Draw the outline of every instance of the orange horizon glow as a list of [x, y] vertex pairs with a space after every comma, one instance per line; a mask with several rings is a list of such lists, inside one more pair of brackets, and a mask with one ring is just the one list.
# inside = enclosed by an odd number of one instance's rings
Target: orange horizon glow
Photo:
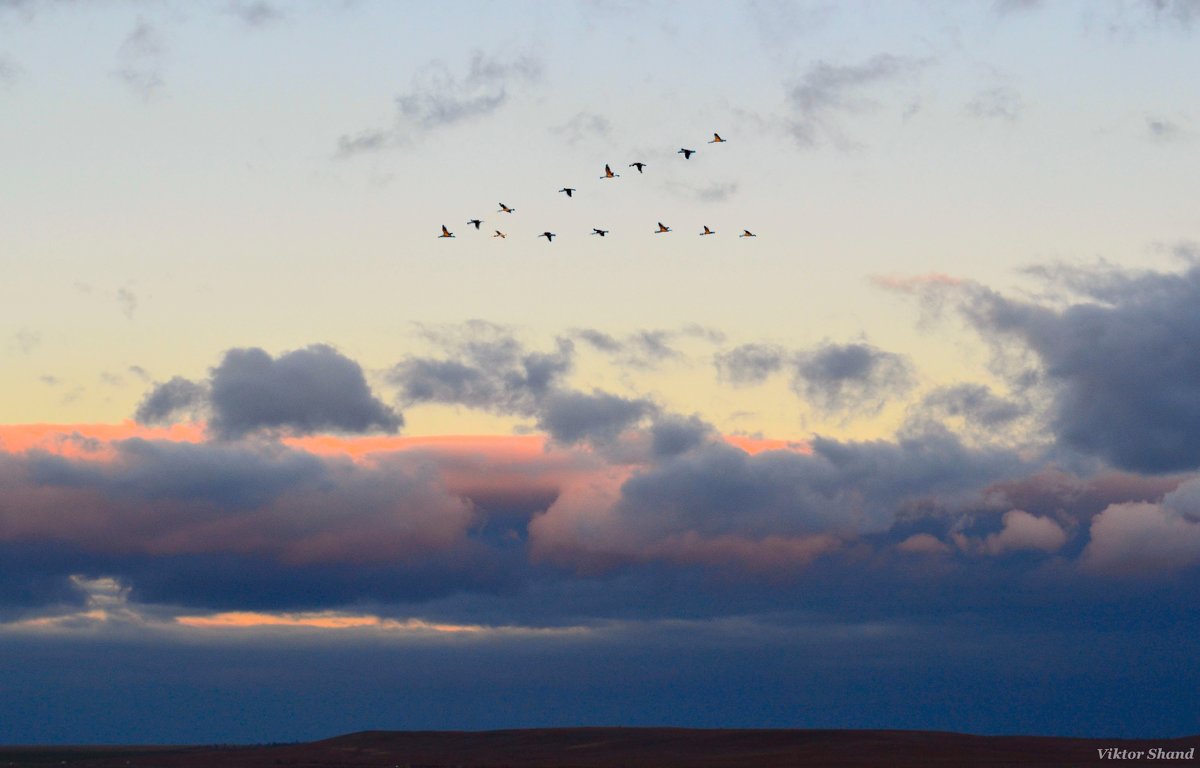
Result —
[[[326, 456], [343, 455], [359, 461], [374, 454], [422, 450], [438, 454], [500, 456], [510, 461], [525, 459], [545, 459], [554, 447], [548, 435], [491, 435], [354, 436], [322, 435], [284, 437], [281, 441], [284, 445], [316, 455]], [[189, 422], [160, 427], [143, 425], [129, 419], [119, 423], [55, 424], [41, 423], [0, 425], [0, 452], [21, 453], [36, 450], [63, 456], [103, 458], [110, 454], [110, 443], [131, 439], [176, 442], [201, 443], [206, 441], [206, 425], [201, 422]], [[750, 454], [774, 450], [789, 450], [811, 454], [811, 448], [806, 440], [753, 437], [744, 435], [722, 435], [723, 441]], [[97, 441], [100, 445], [87, 445], [88, 441]]]

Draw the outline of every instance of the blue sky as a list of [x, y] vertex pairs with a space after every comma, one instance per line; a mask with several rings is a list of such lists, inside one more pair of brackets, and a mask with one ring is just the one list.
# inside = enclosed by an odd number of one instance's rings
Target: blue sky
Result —
[[0, 360], [0, 718], [0, 742], [289, 741], [369, 728], [474, 728], [585, 724], [931, 728], [993, 733], [1171, 736], [1199, 732], [1194, 622], [1200, 561], [1199, 233], [1192, 195], [1200, 145], [1196, 89], [1200, 5], [1190, 0], [1104, 2], [698, 3], [75, 2], [0, 0]]

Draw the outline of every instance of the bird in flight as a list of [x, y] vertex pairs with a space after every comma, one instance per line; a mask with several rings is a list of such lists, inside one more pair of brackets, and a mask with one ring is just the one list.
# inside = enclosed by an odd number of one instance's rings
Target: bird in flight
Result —
[[575, 188], [563, 188], [558, 191], [566, 193], [567, 197], [572, 197], [575, 190]]
[[706, 225], [703, 226], [704, 231], [700, 234], [701, 236], [708, 235], [716, 234], [716, 232], [712, 230]]
[[658, 222], [658, 228], [656, 233], [661, 233], [670, 232], [671, 230], [669, 227], [665, 226], [662, 222]]
[[607, 163], [605, 166], [605, 175], [601, 179], [609, 179], [619, 177], [619, 174], [612, 173], [613, 172]]
[[454, 234], [449, 231], [445, 225], [442, 225], [442, 234], [438, 237], [447, 238], [453, 238]]
[[603, 230], [598, 228], [594, 228], [591, 234], [595, 235], [606, 236], [609, 230]]
[[500, 238], [506, 238], [506, 234], [498, 230], [496, 230], [494, 236], [493, 234], [493, 238], [499, 237]]
[[690, 156], [695, 153], [695, 150], [682, 148], [676, 152], [683, 154], [686, 159], [690, 159]]
[[552, 242], [553, 237], [557, 234], [547, 231], [537, 237], [545, 237], [548, 242]]
[[470, 225], [474, 225], [477, 230], [479, 230], [482, 220], [477, 219], [473, 219], [466, 222]]
[[726, 141], [726, 140], [722, 138], [717, 133], [713, 133], [714, 139], [709, 141], [710, 144], [715, 143], [722, 143]]
[[510, 208], [501, 202], [499, 210], [500, 212], [511, 213], [515, 212], [516, 208]]
[[738, 236], [741, 237], [756, 237], [756, 235], [748, 230], [744, 229], [743, 234]]
[[639, 173], [643, 173], [643, 169], [646, 165], [645, 163], [641, 162], [630, 163], [629, 167], [635, 167]]

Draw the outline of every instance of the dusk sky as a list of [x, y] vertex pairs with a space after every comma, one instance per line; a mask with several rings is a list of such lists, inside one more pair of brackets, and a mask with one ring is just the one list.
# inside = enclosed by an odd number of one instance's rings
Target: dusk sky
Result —
[[1200, 2], [1189, 0], [818, 2], [385, 2], [381, 0], [0, 0], [0, 743], [259, 742], [313, 739], [364, 729], [468, 729], [580, 725], [938, 729], [984, 733], [1165, 737], [1200, 733], [1200, 88]]

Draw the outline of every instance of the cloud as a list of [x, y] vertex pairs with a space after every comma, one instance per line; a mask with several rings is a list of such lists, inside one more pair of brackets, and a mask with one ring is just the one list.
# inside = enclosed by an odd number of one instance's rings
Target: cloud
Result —
[[1200, 565], [1200, 522], [1186, 518], [1168, 504], [1128, 503], [1110, 506], [1093, 520], [1090, 531], [1090, 540], [1081, 558], [1082, 566], [1086, 569], [1116, 576], [1151, 577]]
[[4, 53], [0, 52], [0, 86], [5, 85], [9, 85], [17, 81], [24, 71], [17, 62]]
[[550, 129], [553, 134], [561, 136], [572, 146], [588, 140], [607, 138], [611, 133], [612, 128], [611, 123], [607, 118], [595, 113], [581, 111], [563, 124]]
[[698, 448], [716, 435], [715, 429], [696, 414], [686, 417], [675, 414], [665, 414], [655, 419], [650, 429], [653, 456], [658, 457], [675, 456]]
[[125, 39], [118, 51], [118, 60], [120, 64], [114, 75], [141, 98], [148, 101], [162, 94], [164, 85], [162, 70], [165, 54], [165, 46], [158, 30], [140, 17], [137, 24]]
[[770, 375], [782, 370], [788, 355], [783, 348], [775, 345], [755, 344], [743, 344], [727, 352], [718, 353], [713, 360], [720, 377], [736, 386], [743, 386], [759, 384], [766, 380]]
[[389, 147], [394, 138], [390, 131], [382, 130], [367, 130], [351, 136], [345, 135], [339, 137], [337, 142], [338, 148], [337, 154], [341, 157], [346, 157], [357, 154], [377, 151]]
[[184, 410], [194, 410], [204, 404], [212, 413], [207, 427], [217, 438], [235, 439], [260, 430], [281, 430], [293, 434], [310, 434], [321, 431], [360, 433], [373, 431], [396, 432], [403, 424], [403, 417], [373, 396], [359, 365], [327, 345], [314, 345], [273, 358], [260, 348], [230, 348], [204, 385], [179, 377], [154, 387], [140, 402], [135, 416], [141, 423], [164, 423]]
[[[503, 414], [534, 417], [538, 428], [546, 430], [554, 440], [566, 445], [586, 441], [599, 445], [614, 442], [622, 432], [658, 410], [648, 398], [627, 398], [597, 390], [589, 394], [564, 388], [563, 381], [574, 363], [574, 346], [570, 339], [557, 338], [555, 352], [530, 352], [503, 327], [474, 320], [460, 329], [430, 333], [430, 337], [451, 355], [439, 358], [411, 356], [392, 368], [388, 381], [400, 387], [401, 400], [410, 405], [426, 402], [461, 405]], [[659, 332], [641, 332], [622, 342], [598, 331], [584, 330], [574, 334], [605, 352], [626, 355], [638, 362], [661, 359], [671, 353]]]
[[1200, 300], [1200, 266], [1192, 265], [1182, 273], [1128, 272], [1103, 266], [1096, 268], [1057, 268], [1033, 273], [1070, 293], [1049, 303], [1011, 299], [976, 283], [924, 285], [923, 290], [942, 296], [989, 341], [998, 354], [1029, 353], [1034, 367], [1017, 366], [1007, 372], [1017, 387], [1035, 387], [1050, 398], [1049, 425], [1059, 443], [1070, 450], [1103, 459], [1119, 469], [1163, 473], [1200, 468], [1200, 324], [1200, 315], [1194, 311]]
[[1157, 20], [1165, 20], [1176, 23], [1185, 28], [1190, 28], [1193, 22], [1200, 17], [1200, 3], [1195, 0], [1142, 0], [1143, 6], [1149, 9]]
[[674, 181], [663, 183], [662, 188], [671, 194], [680, 197], [706, 203], [724, 202], [734, 196], [740, 186], [734, 182], [712, 182], [705, 185], [699, 185]]
[[994, 0], [993, 4], [993, 8], [996, 13], [1000, 15], [1007, 15], [1011, 13], [1016, 13], [1036, 10], [1044, 6], [1046, 0]]
[[680, 352], [671, 346], [671, 342], [683, 334], [674, 331], [662, 330], [638, 330], [619, 339], [613, 336], [594, 329], [580, 329], [572, 332], [572, 336], [581, 340], [598, 350], [612, 356], [623, 366], [646, 370], [654, 368], [668, 360], [677, 359], [682, 356]]
[[460, 329], [428, 332], [430, 339], [450, 355], [442, 358], [410, 356], [392, 368], [388, 376], [390, 382], [400, 387], [400, 399], [409, 404], [428, 402], [463, 405], [499, 413], [529, 416], [537, 413], [540, 400], [562, 381], [574, 363], [574, 347], [569, 339], [558, 338], [554, 352], [529, 352], [506, 328], [477, 320], [466, 324]]
[[656, 407], [651, 401], [640, 398], [626, 398], [596, 390], [592, 394], [570, 391], [557, 391], [549, 393], [539, 404], [538, 427], [547, 431], [556, 441], [566, 444], [572, 444], [584, 441], [600, 444], [612, 443], [625, 431], [656, 411]]
[[10, 348], [14, 349], [25, 355], [30, 354], [39, 347], [42, 341], [40, 333], [27, 328], [21, 328], [13, 334], [10, 340]]
[[990, 554], [996, 555], [1019, 550], [1035, 550], [1045, 552], [1055, 552], [1066, 543], [1067, 535], [1059, 524], [1052, 519], [1032, 515], [1025, 511], [1013, 509], [1005, 513], [1002, 519], [1003, 529], [998, 533], [989, 535], [984, 542], [983, 549]]
[[[531, 551], [535, 557], [583, 570], [606, 569], [625, 563], [655, 560], [745, 568], [761, 555], [783, 572], [802, 567], [864, 535], [887, 531], [906, 510], [917, 509], [935, 498], [943, 508], [960, 509], [979, 504], [983, 487], [1027, 470], [1015, 453], [1001, 450], [971, 450], [948, 433], [931, 433], [895, 441], [843, 442], [818, 437], [813, 440], [810, 453], [786, 450], [767, 451], [752, 455], [723, 442], [698, 442], [685, 451], [667, 453], [628, 476], [617, 474], [565, 490], [548, 510], [529, 523]], [[792, 560], [775, 557], [785, 551]]]
[[922, 400], [921, 409], [938, 419], [947, 417], [960, 418], [970, 425], [989, 430], [1003, 428], [1026, 414], [1029, 409], [1027, 405], [999, 397], [993, 393], [990, 387], [978, 384], [959, 384], [935, 389], [927, 394]]
[[275, 5], [265, 0], [232, 0], [227, 7], [227, 11], [239, 19], [248, 26], [257, 28], [267, 26], [281, 21], [286, 17], [284, 12]]
[[132, 319], [135, 311], [138, 305], [138, 298], [130, 289], [123, 287], [116, 292], [116, 299], [121, 308], [122, 313], [126, 316], [127, 319]]
[[1190, 568], [1200, 565], [1200, 479], [1191, 478], [1156, 502], [1129, 502], [1112, 504], [1091, 520], [1090, 540], [1080, 559], [1083, 568], [1115, 576], [1157, 576]]
[[345, 157], [404, 144], [427, 133], [481, 118], [494, 113], [509, 101], [511, 92], [521, 90], [541, 82], [543, 66], [539, 59], [527, 55], [505, 58], [489, 55], [477, 50], [471, 56], [464, 75], [456, 75], [442, 61], [433, 61], [416, 73], [408, 90], [396, 96], [397, 120], [395, 127], [384, 130], [367, 130], [351, 135], [344, 135], [338, 138], [338, 156]]
[[789, 131], [799, 146], [806, 147], [816, 146], [824, 139], [843, 149], [853, 146], [853, 142], [847, 138], [840, 125], [839, 114], [861, 112], [875, 106], [875, 102], [864, 95], [877, 85], [905, 78], [918, 72], [927, 65], [928, 61], [886, 54], [881, 54], [857, 65], [834, 65], [820, 60], [788, 86], [787, 99], [794, 115], [789, 122]]
[[214, 414], [209, 426], [221, 437], [236, 437], [263, 428], [281, 428], [301, 435], [328, 430], [359, 433], [377, 430], [395, 433], [403, 423], [402, 417], [372, 395], [359, 365], [326, 345], [315, 345], [286, 353], [273, 360], [263, 349], [230, 349], [211, 377], [211, 401]]
[[186, 412], [198, 412], [207, 402], [209, 393], [207, 387], [182, 377], [177, 376], [164, 383], [157, 385], [143, 397], [135, 412], [135, 421], [144, 424], [161, 424], [170, 423], [180, 414]]
[[463, 545], [474, 511], [469, 501], [448, 492], [426, 460], [394, 454], [358, 464], [341, 457], [323, 458], [274, 444], [184, 443], [130, 439], [111, 444], [112, 457], [78, 459], [36, 452], [24, 456], [0, 455], [0, 475], [11, 492], [0, 514], [0, 542], [39, 540], [91, 553], [82, 562], [102, 556], [123, 563], [122, 571], [141, 571], [145, 557], [161, 561], [160, 579], [176, 567], [186, 569], [190, 558], [214, 556], [264, 558], [256, 569], [261, 580], [282, 568], [305, 568], [338, 563], [410, 565]]
[[993, 119], [1011, 122], [1016, 122], [1023, 108], [1022, 100], [1019, 94], [1011, 88], [997, 87], [977, 93], [966, 105], [966, 110], [969, 115], [978, 119]]
[[950, 552], [949, 546], [931, 534], [919, 533], [908, 537], [896, 545], [896, 549], [901, 552], [917, 554], [945, 554]]
[[859, 412], [878, 413], [891, 397], [903, 394], [913, 387], [912, 365], [902, 356], [880, 350], [870, 345], [860, 344], [827, 344], [797, 354], [795, 361], [793, 388], [817, 408], [828, 413], [842, 413]]
[[1176, 122], [1163, 118], [1146, 117], [1146, 123], [1147, 133], [1149, 138], [1156, 143], [1169, 143], [1180, 139], [1183, 135], [1183, 130]]

